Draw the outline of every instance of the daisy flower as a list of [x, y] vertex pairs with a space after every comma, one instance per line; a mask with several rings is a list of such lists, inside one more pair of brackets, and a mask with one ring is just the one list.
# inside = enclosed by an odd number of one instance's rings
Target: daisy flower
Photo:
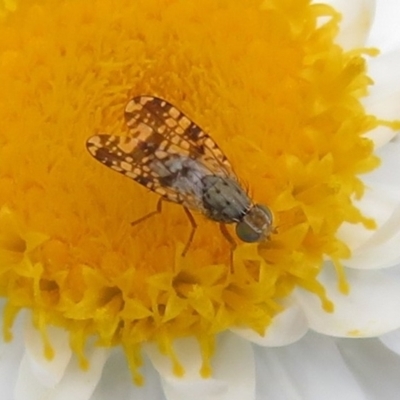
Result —
[[[0, 293], [2, 297], [3, 332], [0, 363], [2, 396], [6, 399], [95, 399], [122, 398], [171, 400], [192, 399], [318, 399], [322, 398], [387, 399], [399, 392], [400, 352], [400, 280], [399, 271], [400, 181], [398, 176], [400, 143], [395, 137], [400, 113], [400, 34], [395, 1], [333, 0], [327, 4], [294, 0], [203, 0], [134, 0], [81, 2], [74, 0], [3, 0], [0, 4], [0, 123]], [[235, 237], [235, 250], [226, 238], [235, 235], [228, 224], [224, 235], [214, 222], [194, 212], [196, 230], [185, 257], [181, 255], [192, 229], [181, 205], [166, 203], [161, 212], [138, 224], [131, 224], [155, 209], [159, 195], [95, 162], [84, 146], [89, 137], [102, 133], [124, 137], [130, 134], [123, 117], [128, 100], [144, 94], [166, 99], [204, 129], [222, 150], [252, 201], [266, 205], [272, 211], [274, 228], [268, 240], [248, 244]]]

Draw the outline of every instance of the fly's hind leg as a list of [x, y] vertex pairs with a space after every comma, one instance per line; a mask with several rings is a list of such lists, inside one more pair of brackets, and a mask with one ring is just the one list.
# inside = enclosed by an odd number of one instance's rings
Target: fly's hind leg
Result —
[[131, 226], [134, 226], [152, 217], [157, 214], [161, 213], [162, 209], [162, 202], [165, 201], [162, 197], [160, 197], [157, 203], [156, 210], [153, 211], [136, 220], [132, 222], [131, 221]]
[[197, 224], [194, 218], [190, 212], [188, 208], [184, 207], [184, 210], [190, 222], [192, 228], [191, 231], [189, 238], [186, 243], [186, 244], [182, 253], [182, 257], [186, 257], [185, 256], [192, 242], [197, 228]]
[[235, 248], [236, 250], [237, 245], [235, 241], [227, 229], [225, 224], [224, 223], [220, 223], [219, 226], [221, 232], [230, 245], [231, 249], [230, 254], [230, 264], [231, 270], [233, 273], [233, 255]]

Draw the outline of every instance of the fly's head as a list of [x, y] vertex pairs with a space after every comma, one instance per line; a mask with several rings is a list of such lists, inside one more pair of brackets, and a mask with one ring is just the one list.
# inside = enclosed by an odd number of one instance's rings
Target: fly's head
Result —
[[272, 213], [268, 207], [258, 204], [254, 204], [249, 210], [241, 220], [237, 223], [236, 228], [236, 234], [242, 241], [250, 243], [256, 242], [260, 242], [267, 238], [273, 230], [273, 217]]

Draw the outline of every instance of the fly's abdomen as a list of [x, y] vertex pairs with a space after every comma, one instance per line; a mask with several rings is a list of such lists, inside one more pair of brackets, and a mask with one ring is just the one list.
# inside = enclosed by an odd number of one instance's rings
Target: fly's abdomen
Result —
[[214, 175], [208, 175], [202, 178], [203, 188], [203, 195], [202, 199], [204, 208], [206, 212], [207, 217], [216, 221], [226, 223], [232, 223], [240, 221], [247, 212], [251, 206], [250, 200], [245, 191], [241, 188], [237, 182], [227, 177], [223, 177]]

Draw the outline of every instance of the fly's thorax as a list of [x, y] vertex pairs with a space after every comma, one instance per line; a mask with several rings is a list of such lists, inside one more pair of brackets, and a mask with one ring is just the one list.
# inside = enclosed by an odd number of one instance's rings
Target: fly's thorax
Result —
[[273, 229], [273, 216], [271, 210], [267, 207], [263, 205], [257, 204], [251, 207], [243, 218], [237, 223], [236, 228], [236, 234], [242, 241], [251, 243], [261, 241], [265, 239], [269, 236]]
[[202, 178], [203, 190], [202, 200], [205, 211], [207, 217], [213, 220], [224, 223], [233, 223], [241, 220], [247, 213], [251, 206], [251, 202], [246, 193], [236, 181], [228, 177], [223, 177], [215, 175], [208, 175]]

